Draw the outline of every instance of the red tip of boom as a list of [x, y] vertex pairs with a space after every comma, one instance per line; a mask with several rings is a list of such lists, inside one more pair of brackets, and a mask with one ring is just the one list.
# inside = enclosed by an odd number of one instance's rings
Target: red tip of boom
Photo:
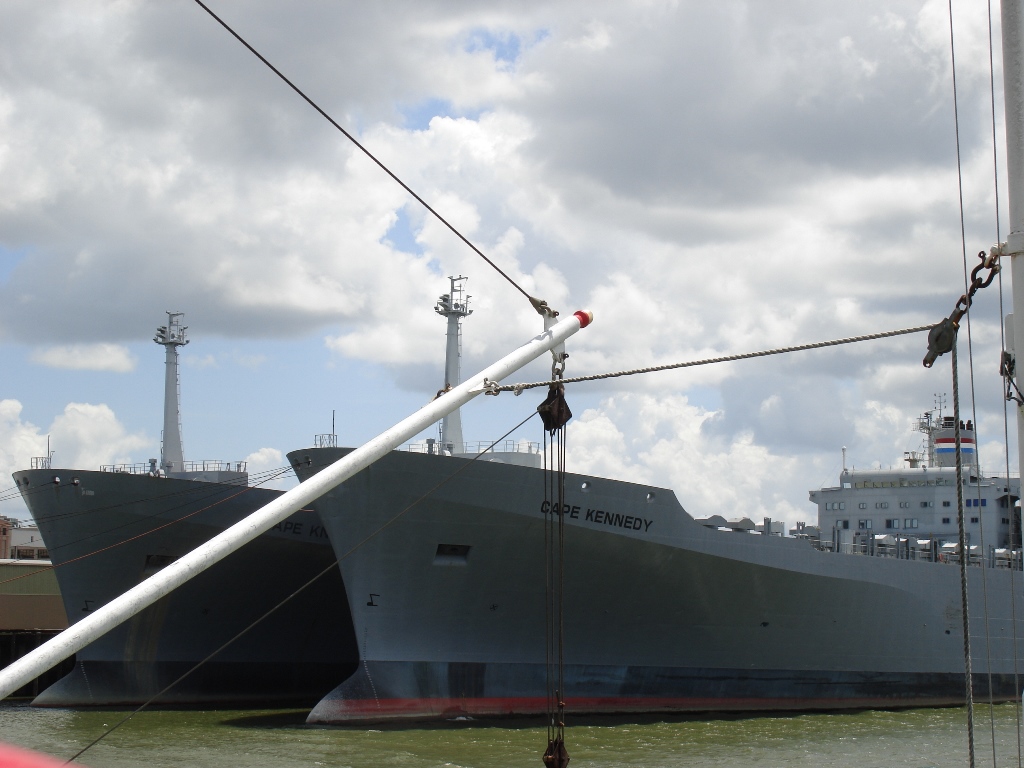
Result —
[[579, 320], [581, 329], [587, 327], [593, 320], [593, 313], [589, 311], [582, 310], [574, 312], [574, 316]]

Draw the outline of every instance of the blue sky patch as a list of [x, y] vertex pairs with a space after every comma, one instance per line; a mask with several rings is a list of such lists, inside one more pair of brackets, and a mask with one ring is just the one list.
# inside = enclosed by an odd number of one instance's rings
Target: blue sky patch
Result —
[[510, 32], [498, 33], [483, 28], [471, 31], [464, 50], [471, 53], [483, 50], [488, 50], [492, 52], [496, 60], [508, 64], [514, 64], [521, 52], [521, 40], [518, 35]]
[[17, 267], [28, 255], [28, 249], [11, 250], [0, 246], [0, 283], [7, 282], [13, 272]]
[[405, 253], [422, 254], [422, 248], [415, 238], [416, 234], [413, 229], [405, 207], [398, 209], [396, 222], [385, 232], [384, 241], [391, 244], [396, 249]]
[[431, 119], [436, 116], [455, 116], [455, 110], [449, 101], [441, 99], [428, 99], [415, 105], [399, 108], [405, 120], [405, 126], [412, 130], [427, 130]]

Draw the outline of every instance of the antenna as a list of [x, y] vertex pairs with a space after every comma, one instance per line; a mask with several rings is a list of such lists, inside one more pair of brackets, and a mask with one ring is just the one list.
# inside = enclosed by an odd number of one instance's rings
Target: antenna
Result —
[[846, 446], [842, 446], [842, 466], [844, 474], [847, 470], [846, 461], [846, 456], [847, 448]]

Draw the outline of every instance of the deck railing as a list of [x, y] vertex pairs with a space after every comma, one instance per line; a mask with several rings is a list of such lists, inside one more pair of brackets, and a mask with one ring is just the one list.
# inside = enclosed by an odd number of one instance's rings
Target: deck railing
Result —
[[488, 441], [473, 442], [456, 444], [442, 444], [438, 441], [429, 440], [422, 443], [414, 443], [408, 444], [404, 447], [405, 451], [420, 453], [438, 453], [445, 452], [461, 454], [476, 454], [488, 451], [499, 453], [523, 453], [540, 454], [540, 443], [529, 441], [506, 440], [493, 445]]
[[[176, 471], [193, 473], [204, 472], [232, 472], [243, 473], [247, 471], [247, 461], [234, 462], [215, 460], [203, 460], [201, 461], [184, 461], [182, 469]], [[101, 465], [101, 471], [106, 472], [137, 474], [153, 474], [154, 465], [149, 463], [122, 463], [122, 464]]]

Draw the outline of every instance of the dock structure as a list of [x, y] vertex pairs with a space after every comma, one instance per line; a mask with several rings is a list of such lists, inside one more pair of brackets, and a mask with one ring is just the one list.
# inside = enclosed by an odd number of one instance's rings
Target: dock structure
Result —
[[[50, 561], [2, 559], [0, 563], [0, 668], [4, 668], [41, 645], [68, 627], [68, 621]], [[73, 656], [52, 669], [45, 672], [14, 692], [13, 697], [30, 699], [69, 672], [74, 666], [75, 660]]]

